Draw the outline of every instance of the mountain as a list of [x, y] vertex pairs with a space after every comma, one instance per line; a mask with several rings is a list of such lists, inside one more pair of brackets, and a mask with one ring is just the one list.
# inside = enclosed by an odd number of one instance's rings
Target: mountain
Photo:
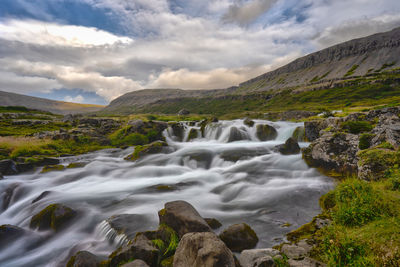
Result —
[[56, 101], [43, 98], [34, 97], [18, 94], [8, 92], [0, 91], [0, 106], [23, 106], [32, 109], [36, 109], [51, 112], [55, 114], [73, 114], [80, 113], [93, 112], [98, 111], [104, 107], [100, 105], [84, 104], [71, 103], [71, 102]]
[[[147, 112], [176, 113], [179, 109], [184, 108], [197, 113], [220, 113], [233, 111], [233, 106], [239, 110], [255, 111], [259, 110], [299, 108], [307, 109], [306, 105], [301, 106], [296, 99], [304, 96], [311, 91], [317, 91], [335, 88], [342, 88], [342, 90], [329, 91], [332, 103], [337, 103], [335, 97], [343, 98], [347, 105], [351, 105], [364, 97], [375, 97], [375, 92], [381, 99], [389, 96], [392, 102], [394, 97], [400, 95], [397, 91], [400, 80], [400, 27], [394, 30], [348, 41], [322, 50], [297, 59], [287, 65], [244, 82], [236, 87], [218, 90], [190, 90], [168, 89], [150, 89], [132, 92], [124, 95], [111, 102], [101, 113], [134, 113]], [[283, 96], [294, 101], [293, 105], [282, 106], [283, 102], [278, 99]], [[388, 95], [378, 88], [387, 84], [393, 87]], [[348, 88], [350, 94], [343, 92], [343, 88]], [[386, 103], [377, 101], [369, 104]], [[321, 103], [326, 100], [321, 98]], [[371, 87], [372, 83], [376, 87]]]

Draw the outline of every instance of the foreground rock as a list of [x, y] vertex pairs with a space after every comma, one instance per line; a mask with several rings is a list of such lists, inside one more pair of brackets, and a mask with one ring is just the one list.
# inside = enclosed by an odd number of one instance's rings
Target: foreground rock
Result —
[[67, 264], [67, 267], [95, 267], [99, 266], [102, 260], [103, 259], [87, 251], [80, 251], [75, 254], [75, 255], [71, 257]]
[[122, 265], [121, 267], [149, 267], [149, 265], [145, 264], [147, 263], [141, 260], [135, 260], [133, 261]]
[[110, 260], [110, 266], [118, 266], [122, 263], [129, 261], [133, 259], [138, 259], [142, 260], [148, 264], [149, 266], [153, 267], [157, 266], [157, 264], [159, 253], [158, 249], [153, 245], [151, 241], [147, 239], [144, 235], [138, 235], [134, 242], [128, 244], [121, 247], [109, 256]]
[[158, 212], [160, 224], [165, 224], [169, 226], [178, 233], [179, 237], [181, 237], [187, 233], [192, 232], [211, 232], [211, 228], [207, 223], [194, 208], [192, 205], [184, 201], [173, 201], [165, 204], [164, 208]]
[[0, 248], [2, 248], [5, 246], [9, 245], [20, 237], [24, 235], [25, 231], [25, 230], [17, 226], [6, 224], [8, 225], [1, 225], [0, 228]]
[[290, 137], [291, 138], [287, 139], [285, 143], [281, 145], [276, 146], [275, 149], [284, 155], [290, 155], [297, 154], [300, 152], [300, 148], [298, 143], [294, 138]]
[[280, 255], [279, 251], [271, 248], [266, 248], [264, 249], [259, 249], [243, 250], [240, 255], [240, 260], [239, 260], [242, 267], [254, 267], [275, 266], [274, 257]]
[[232, 252], [227, 247], [214, 233], [207, 232], [203, 233], [189, 233], [184, 235], [179, 243], [174, 257], [173, 266], [178, 267], [234, 267], [235, 263]]
[[37, 228], [40, 230], [47, 230], [51, 229], [55, 231], [59, 231], [71, 221], [77, 214], [77, 212], [66, 206], [61, 204], [53, 204], [48, 206], [40, 212], [32, 217], [30, 224], [30, 228]]
[[212, 229], [217, 229], [221, 227], [222, 225], [217, 219], [213, 218], [204, 218], [204, 219], [207, 223]]
[[245, 249], [250, 249], [255, 247], [258, 241], [258, 237], [254, 231], [250, 226], [244, 223], [239, 224], [235, 224], [230, 226], [219, 235], [221, 239], [232, 251], [236, 252], [240, 252]]
[[16, 165], [16, 164], [13, 160], [7, 159], [0, 161], [0, 176], [6, 175], [10, 175], [17, 174], [18, 172]]
[[269, 125], [258, 124], [256, 127], [256, 134], [257, 138], [261, 141], [265, 141], [274, 140], [277, 136], [277, 130], [273, 127]]
[[146, 228], [150, 226], [150, 221], [146, 216], [137, 214], [121, 214], [119, 215], [115, 215], [110, 217], [106, 221], [109, 225], [111, 229], [113, 229], [116, 235], [123, 235], [129, 240], [133, 240], [135, 236], [138, 232], [146, 230]]
[[130, 155], [126, 157], [125, 156], [125, 160], [135, 161], [145, 156], [151, 154], [155, 154], [160, 153], [164, 150], [162, 149], [168, 146], [168, 144], [166, 142], [162, 141], [156, 141], [147, 145], [140, 146], [136, 146], [134, 152]]

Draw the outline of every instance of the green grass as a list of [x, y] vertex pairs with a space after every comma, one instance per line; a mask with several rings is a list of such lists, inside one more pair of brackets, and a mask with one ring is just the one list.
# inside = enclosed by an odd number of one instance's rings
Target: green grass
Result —
[[359, 66], [360, 65], [355, 64], [357, 65], [353, 65], [344, 76], [345, 77], [352, 76]]
[[21, 106], [0, 106], [0, 113], [27, 113], [38, 114], [55, 115], [50, 112], [33, 109], [31, 109]]
[[25, 125], [14, 125], [11, 120], [3, 120], [1, 121], [0, 122], [0, 136], [25, 136], [44, 131], [55, 131], [61, 129], [59, 128], [70, 129], [71, 127], [72, 126], [66, 123], [55, 121], [51, 121], [47, 124]]
[[343, 129], [353, 134], [357, 134], [370, 131], [375, 127], [368, 121], [346, 121], [341, 124], [342, 129]]

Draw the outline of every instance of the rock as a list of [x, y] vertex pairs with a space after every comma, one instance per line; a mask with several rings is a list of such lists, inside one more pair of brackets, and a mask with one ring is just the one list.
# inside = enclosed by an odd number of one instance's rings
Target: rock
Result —
[[282, 246], [281, 250], [288, 258], [297, 260], [299, 259], [303, 259], [306, 255], [307, 254], [306, 250], [302, 247], [296, 245], [292, 245], [286, 244]]
[[265, 141], [274, 140], [277, 136], [277, 130], [273, 127], [269, 125], [264, 124], [258, 124], [256, 127], [256, 134], [257, 138], [261, 141]]
[[18, 171], [16, 167], [16, 163], [13, 160], [7, 159], [0, 161], [0, 175], [13, 175], [18, 173]]
[[210, 121], [216, 123], [214, 122], [218, 122], [220, 120], [216, 117], [212, 117]]
[[371, 141], [371, 146], [376, 146], [384, 142], [391, 144], [397, 150], [400, 146], [400, 118], [396, 115], [381, 115], [379, 118], [379, 122], [377, 126], [371, 132], [374, 136]]
[[185, 109], [181, 109], [178, 113], [178, 115], [182, 116], [186, 115], [189, 115], [191, 113], [189, 111]]
[[149, 144], [141, 146], [136, 146], [134, 152], [123, 159], [127, 160], [134, 161], [139, 159], [147, 155], [161, 153], [163, 150], [163, 148], [168, 146], [167, 142], [161, 141], [156, 141]]
[[312, 142], [318, 138], [319, 138], [319, 133], [322, 129], [326, 128], [324, 122], [320, 121], [309, 121], [304, 123], [305, 133], [305, 137], [307, 141]]
[[102, 260], [103, 259], [87, 251], [80, 251], [75, 254], [75, 255], [71, 257], [67, 264], [67, 267], [98, 267], [100, 264]]
[[183, 124], [178, 122], [174, 122], [169, 124], [170, 128], [171, 127], [173, 135], [174, 136], [177, 138], [177, 141], [183, 141], [184, 133], [185, 128]]
[[3, 211], [7, 209], [14, 195], [14, 192], [17, 187], [21, 185], [18, 183], [14, 183], [10, 185], [9, 185], [1, 195], [2, 197], [2, 209]]
[[124, 264], [120, 267], [149, 267], [149, 265], [145, 262], [141, 260], [137, 259], [135, 260]]
[[232, 251], [237, 252], [241, 252], [242, 250], [254, 248], [258, 242], [258, 238], [256, 234], [252, 228], [248, 225], [244, 223], [239, 224], [235, 224], [230, 226], [219, 235], [221, 239]]
[[300, 148], [298, 142], [294, 139], [291, 137], [286, 140], [285, 144], [279, 145], [274, 148], [281, 153], [281, 154], [286, 155], [298, 154], [300, 152]]
[[9, 245], [16, 240], [25, 234], [25, 230], [17, 226], [7, 224], [5, 225], [1, 225], [0, 228], [0, 248], [2, 248]]
[[40, 165], [42, 166], [49, 165], [56, 165], [60, 163], [60, 159], [52, 157], [45, 157], [40, 161]]
[[212, 229], [217, 229], [221, 227], [222, 225], [217, 219], [213, 218], [204, 218], [204, 219], [207, 223]]
[[245, 118], [243, 122], [243, 123], [249, 127], [253, 127], [255, 123], [254, 121], [249, 118]]
[[292, 267], [324, 267], [327, 265], [325, 264], [310, 258], [306, 257], [302, 260], [298, 260], [290, 259], [288, 261], [289, 266]]
[[298, 110], [290, 110], [292, 111], [287, 111], [283, 112], [278, 116], [279, 120], [281, 120], [286, 121], [295, 119], [298, 120], [305, 118], [306, 118], [317, 115], [317, 113], [308, 111]]
[[188, 233], [184, 235], [179, 243], [174, 257], [173, 266], [176, 267], [189, 267], [187, 266], [196, 267], [234, 267], [235, 265], [234, 259], [232, 253], [220, 239], [213, 233], [209, 232], [203, 233]]
[[32, 200], [31, 204], [32, 202], [32, 204], [35, 203], [44, 198], [48, 195], [52, 193], [52, 191], [43, 191], [39, 196]]
[[42, 169], [41, 173], [45, 173], [53, 171], [61, 171], [65, 169], [65, 166], [63, 165], [47, 165]]
[[61, 204], [53, 204], [48, 206], [37, 214], [32, 217], [30, 224], [30, 228], [37, 228], [40, 230], [46, 230], [51, 229], [55, 231], [59, 231], [71, 221], [77, 214], [77, 212], [66, 206]]
[[115, 251], [109, 256], [110, 260], [110, 266], [117, 266], [124, 262], [128, 261], [132, 259], [138, 259], [142, 260], [148, 264], [149, 266], [153, 267], [157, 266], [157, 264], [159, 253], [158, 249], [143, 235], [138, 235], [134, 242], [128, 244], [121, 247]]
[[193, 140], [191, 139], [196, 139], [198, 137], [198, 133], [197, 129], [193, 128], [189, 131], [188, 137], [188, 141]]
[[125, 235], [128, 240], [133, 240], [135, 236], [138, 232], [146, 230], [149, 227], [150, 223], [149, 219], [146, 216], [137, 214], [121, 214], [112, 216], [106, 220], [110, 227], [114, 230], [116, 234], [121, 235]]
[[257, 249], [243, 250], [240, 255], [240, 263], [242, 267], [264, 266], [273, 266], [275, 265], [271, 265], [271, 259], [273, 262], [273, 257], [279, 255], [279, 251], [271, 248], [267, 248], [263, 249]]
[[357, 164], [358, 160], [357, 151], [358, 153], [358, 142], [359, 144], [358, 136], [353, 134], [339, 133], [325, 133], [311, 144], [308, 148], [303, 149], [303, 157], [308, 165], [312, 167], [318, 167], [325, 171], [333, 171], [342, 175], [348, 175], [357, 174], [358, 166]]
[[253, 266], [256, 267], [275, 267], [276, 265], [274, 259], [270, 256], [267, 256], [257, 259]]
[[327, 219], [316, 218], [315, 223], [315, 225], [317, 229], [321, 229], [330, 225], [332, 222], [331, 220]]
[[297, 141], [299, 142], [303, 142], [306, 141], [305, 134], [305, 128], [302, 126], [297, 126], [292, 135], [292, 138]]
[[140, 132], [145, 126], [145, 122], [144, 124], [143, 120], [138, 119], [134, 120], [128, 121], [127, 125], [131, 126], [130, 132], [131, 131], [132, 132]]
[[180, 238], [186, 233], [193, 232], [211, 232], [211, 229], [207, 223], [194, 208], [193, 206], [188, 203], [184, 201], [173, 201], [165, 204], [164, 208], [158, 212], [160, 224], [165, 224], [169, 226], [176, 231]]
[[248, 140], [248, 134], [242, 131], [236, 127], [234, 127], [234, 126], [230, 128], [229, 139], [228, 137], [228, 142], [232, 142], [244, 140]]

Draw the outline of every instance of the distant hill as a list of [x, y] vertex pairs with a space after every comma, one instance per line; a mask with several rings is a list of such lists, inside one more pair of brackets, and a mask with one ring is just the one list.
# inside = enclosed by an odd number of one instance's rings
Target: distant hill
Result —
[[105, 107], [100, 105], [84, 104], [80, 104], [60, 101], [56, 101], [43, 98], [34, 97], [18, 94], [8, 92], [0, 91], [0, 106], [21, 106], [33, 109], [48, 111], [55, 114], [74, 114], [79, 113], [94, 112], [100, 110]]
[[[333, 97], [330, 103], [335, 103], [337, 97], [341, 97], [349, 105], [357, 99], [373, 96], [373, 88], [365, 88], [366, 85], [377, 84], [376, 88], [387, 83], [393, 85], [396, 89], [400, 80], [400, 27], [391, 31], [377, 34], [345, 42], [302, 57], [282, 67], [244, 82], [236, 87], [218, 90], [190, 90], [168, 89], [150, 89], [131, 92], [119, 97], [111, 102], [101, 113], [121, 113], [126, 114], [147, 112], [174, 113], [182, 107], [196, 113], [218, 113], [229, 112], [235, 109], [264, 111], [271, 109], [308, 108], [304, 105], [300, 105], [296, 101], [309, 91], [348, 87], [355, 92], [360, 89], [361, 97], [350, 98], [351, 94], [343, 94]], [[293, 100], [295, 105], [282, 106], [285, 102], [277, 101], [276, 96], [282, 96], [283, 92]], [[397, 92], [392, 92], [389, 96], [397, 95]], [[389, 95], [384, 94], [381, 99]], [[313, 95], [306, 96], [313, 99]], [[365, 85], [362, 89], [360, 85]]]

